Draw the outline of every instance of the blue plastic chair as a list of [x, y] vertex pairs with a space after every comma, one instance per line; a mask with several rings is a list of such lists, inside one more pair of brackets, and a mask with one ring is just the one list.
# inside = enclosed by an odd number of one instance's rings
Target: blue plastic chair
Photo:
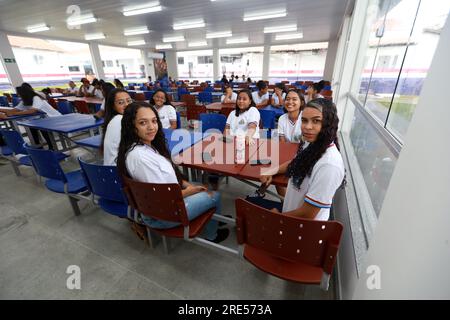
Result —
[[179, 112], [177, 111], [176, 110], [177, 122], [177, 129], [180, 129], [181, 127], [181, 117]]
[[[7, 158], [12, 155], [13, 155], [13, 151], [6, 145], [0, 145], [0, 156]], [[0, 132], [0, 137], [3, 137], [1, 130]]]
[[179, 101], [183, 100], [181, 98], [183, 94], [189, 94], [189, 92], [186, 88], [180, 87], [177, 90], [178, 97], [178, 101]]
[[1, 132], [8, 147], [12, 151], [13, 155], [18, 156], [23, 155], [18, 159], [14, 158], [14, 159], [10, 158], [11, 164], [12, 164], [17, 175], [20, 176], [17, 165], [32, 166], [31, 159], [27, 153], [27, 152], [23, 146], [25, 142], [22, 137], [17, 131], [13, 130], [6, 130], [2, 129]]
[[31, 157], [33, 166], [37, 174], [42, 177], [47, 178], [45, 185], [49, 190], [58, 193], [63, 193], [67, 195], [75, 215], [81, 215], [77, 202], [81, 199], [88, 199], [82, 195], [88, 190], [86, 183], [80, 170], [65, 173], [62, 169], [54, 152], [47, 150], [34, 148], [24, 144], [25, 149]]
[[214, 90], [214, 88], [209, 86], [207, 87], [202, 91], [205, 92], [213, 92]]
[[128, 203], [125, 196], [122, 192], [122, 184], [118, 174], [117, 167], [115, 166], [107, 166], [88, 163], [80, 158], [78, 158], [83, 175], [88, 189], [91, 193], [93, 197], [98, 196], [97, 203], [106, 212], [121, 218], [128, 218]]
[[268, 129], [267, 136], [269, 138], [271, 138], [271, 130], [274, 129], [275, 129], [275, 122], [276, 114], [274, 111], [270, 110], [259, 110], [261, 118], [262, 127], [265, 129]]
[[7, 97], [2, 95], [1, 97], [0, 95], [0, 106], [6, 107], [10, 106], [9, 105]]
[[71, 103], [68, 101], [64, 101], [64, 100], [62, 101], [58, 101], [57, 103], [58, 111], [62, 114], [66, 114], [73, 113], [73, 109]]
[[199, 116], [199, 120], [201, 121], [202, 127], [202, 131], [203, 133], [207, 131], [209, 129], [216, 129], [222, 132], [224, 131], [227, 119], [225, 115], [213, 113], [201, 113]]
[[152, 97], [154, 93], [154, 91], [144, 91], [145, 100], [151, 100]]
[[199, 102], [204, 103], [212, 103], [212, 93], [210, 92], [206, 92], [204, 91], [199, 93], [198, 98]]

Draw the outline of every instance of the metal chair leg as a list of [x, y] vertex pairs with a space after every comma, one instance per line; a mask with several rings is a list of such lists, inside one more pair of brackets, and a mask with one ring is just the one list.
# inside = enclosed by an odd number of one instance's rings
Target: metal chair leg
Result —
[[168, 254], [169, 254], [170, 248], [170, 239], [165, 236], [162, 236], [162, 239], [165, 253]]

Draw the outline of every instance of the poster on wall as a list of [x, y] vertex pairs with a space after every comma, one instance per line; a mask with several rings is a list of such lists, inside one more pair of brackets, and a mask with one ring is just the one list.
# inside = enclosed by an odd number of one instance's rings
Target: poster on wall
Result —
[[167, 79], [168, 77], [167, 64], [165, 54], [165, 52], [163, 52], [163, 57], [159, 59], [154, 59], [154, 63], [155, 73], [156, 79], [159, 80]]

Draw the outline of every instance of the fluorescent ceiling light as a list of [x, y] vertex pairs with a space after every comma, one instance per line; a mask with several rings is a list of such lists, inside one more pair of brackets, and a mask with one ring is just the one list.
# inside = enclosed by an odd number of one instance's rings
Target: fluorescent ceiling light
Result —
[[96, 33], [92, 34], [85, 34], [85, 40], [93, 40], [104, 39], [107, 37], [103, 34], [105, 33]]
[[299, 32], [301, 33], [288, 34], [276, 35], [275, 40], [286, 40], [295, 39], [299, 39], [303, 38], [303, 33]]
[[230, 37], [232, 36], [232, 32], [230, 31], [225, 31], [221, 32], [215, 32], [207, 33], [206, 36], [207, 39], [215, 38]]
[[295, 24], [291, 25], [289, 25], [270, 27], [265, 27], [264, 29], [264, 33], [268, 33], [283, 32], [288, 32], [297, 31], [297, 25]]
[[184, 36], [169, 36], [167, 37], [163, 37], [163, 42], [174, 42], [185, 41], [185, 40]]
[[162, 10], [162, 6], [160, 5], [159, 1], [154, 1], [156, 2], [152, 2], [145, 4], [137, 6], [132, 6], [124, 7], [123, 10], [123, 15], [126, 16], [130, 16], [148, 13], [160, 11]]
[[248, 37], [244, 37], [240, 38], [236, 38], [228, 39], [226, 41], [227, 44], [233, 44], [244, 43], [248, 43], [249, 41]]
[[82, 15], [75, 18], [71, 18], [67, 19], [67, 25], [71, 26], [75, 26], [83, 24], [92, 23], [97, 21], [97, 17], [96, 19], [92, 14], [87, 14], [89, 15]]
[[172, 49], [172, 45], [170, 44], [159, 44], [161, 45], [157, 45], [156, 44], [155, 49], [161, 50], [159, 49]]
[[30, 26], [27, 27], [27, 32], [31, 33], [44, 31], [48, 31], [50, 28], [49, 26], [43, 23], [41, 24]]
[[144, 45], [146, 44], [145, 40], [139, 40], [135, 41], [132, 41], [128, 42], [128, 46], [133, 46]]
[[189, 29], [196, 28], [200, 28], [205, 27], [205, 23], [203, 19], [199, 19], [197, 20], [187, 21], [178, 23], [174, 23], [173, 28], [174, 30]]
[[124, 31], [124, 35], [127, 36], [137, 35], [142, 34], [146, 34], [150, 32], [146, 26], [138, 28], [126, 29]]
[[208, 45], [207, 41], [199, 41], [195, 42], [190, 42], [188, 43], [188, 47], [195, 47], [206, 46]]
[[287, 9], [278, 9], [274, 10], [261, 12], [245, 13], [243, 19], [243, 21], [248, 21], [266, 19], [281, 17], [285, 17], [287, 15], [286, 10]]

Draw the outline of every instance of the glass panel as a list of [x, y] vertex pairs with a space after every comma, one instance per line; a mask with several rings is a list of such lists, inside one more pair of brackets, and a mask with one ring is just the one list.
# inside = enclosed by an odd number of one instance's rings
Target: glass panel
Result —
[[376, 55], [374, 68], [369, 86], [365, 107], [369, 110], [384, 124], [386, 121], [389, 110], [404, 57], [413, 26], [420, 0], [392, 0], [385, 18], [384, 24], [381, 24], [376, 31], [376, 36], [380, 36], [378, 47], [378, 51]]
[[4, 68], [2, 61], [0, 61], [0, 96], [1, 94], [2, 96], [3, 92], [10, 92], [12, 91], [12, 87], [9, 79]]
[[263, 59], [263, 47], [254, 47], [250, 48], [243, 48], [223, 49], [219, 50], [220, 60], [220, 70], [221, 74], [226, 74], [228, 79], [230, 75], [238, 76], [241, 81], [243, 76], [250, 77], [253, 81], [262, 79]]
[[433, 58], [440, 36], [441, 31], [447, 19], [448, 13], [450, 9], [450, 0], [444, 1], [422, 1], [420, 5], [419, 11], [411, 38], [395, 95], [387, 123], [387, 128], [397, 137], [401, 140], [405, 137], [407, 130], [416, 106], [418, 102], [423, 83], [425, 79]]
[[79, 81], [83, 77], [88, 77], [91, 81], [95, 76], [88, 44], [74, 42], [49, 40], [36, 38], [8, 36], [9, 41], [11, 45], [20, 71], [25, 82], [29, 82], [36, 90], [40, 90], [45, 87], [50, 87], [54, 86], [61, 87], [66, 87], [69, 80]]
[[142, 57], [141, 50], [137, 49], [124, 48], [99, 45], [100, 56], [104, 67], [105, 78], [108, 80], [112, 80], [117, 78], [126, 83], [130, 81], [135, 83], [138, 82], [147, 82], [145, 71], [145, 65]]
[[386, 146], [377, 133], [367, 121], [358, 109], [356, 109], [354, 115], [350, 136], [354, 150], [370, 196], [374, 210], [378, 217], [396, 162], [396, 158]]
[[288, 80], [292, 82], [300, 80], [318, 81], [322, 79], [325, 65], [328, 43], [315, 43], [292, 45], [271, 46], [269, 73], [269, 82], [274, 83], [284, 80]]
[[213, 77], [213, 50], [200, 50], [198, 51], [193, 51], [177, 52], [178, 68], [178, 75], [180, 79], [192, 81], [192, 80], [207, 81], [207, 80], [212, 81]]

